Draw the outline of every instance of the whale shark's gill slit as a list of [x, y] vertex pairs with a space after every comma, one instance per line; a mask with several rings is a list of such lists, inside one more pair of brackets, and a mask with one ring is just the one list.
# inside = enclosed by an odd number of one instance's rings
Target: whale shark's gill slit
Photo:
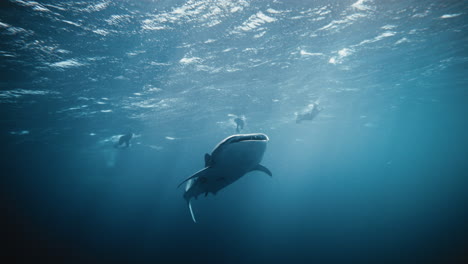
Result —
[[188, 203], [188, 206], [191, 214], [192, 220], [195, 222], [193, 223], [197, 223], [196, 219], [195, 218], [191, 204], [190, 200]]

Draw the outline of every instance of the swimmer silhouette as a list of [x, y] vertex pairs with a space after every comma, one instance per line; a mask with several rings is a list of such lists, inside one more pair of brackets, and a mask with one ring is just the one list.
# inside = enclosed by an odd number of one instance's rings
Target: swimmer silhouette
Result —
[[245, 125], [243, 118], [238, 117], [234, 119], [234, 123], [235, 122], [237, 126], [236, 127], [236, 132], [239, 133], [240, 133], [240, 129], [241, 131], [244, 127], [244, 123]]
[[[118, 142], [113, 146], [117, 148], [123, 147], [121, 148], [128, 148], [130, 144], [130, 140], [132, 139], [133, 135], [133, 133], [128, 133], [120, 137]], [[125, 147], [124, 145], [125, 143]]]
[[318, 104], [314, 103], [313, 103], [306, 108], [306, 110], [299, 114], [297, 114], [296, 121], [296, 123], [300, 123], [301, 121], [308, 120], [312, 120], [324, 109], [318, 106]]

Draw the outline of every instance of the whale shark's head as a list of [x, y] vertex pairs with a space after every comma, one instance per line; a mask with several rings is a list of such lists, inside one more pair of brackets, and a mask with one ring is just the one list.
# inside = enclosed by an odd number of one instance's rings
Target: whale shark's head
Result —
[[241, 134], [233, 135], [223, 140], [215, 147], [212, 153], [212, 162], [215, 166], [220, 165], [232, 164], [237, 167], [248, 167], [250, 163], [258, 164], [261, 160], [266, 149], [266, 146], [269, 139], [267, 135], [260, 133], [253, 134]]

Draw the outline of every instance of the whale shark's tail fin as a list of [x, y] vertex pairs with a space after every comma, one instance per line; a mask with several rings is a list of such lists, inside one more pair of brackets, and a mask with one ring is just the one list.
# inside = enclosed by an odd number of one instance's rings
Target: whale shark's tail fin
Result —
[[197, 222], [194, 215], [190, 200], [188, 202], [188, 206], [191, 214], [192, 220], [195, 222], [193, 223], [197, 223]]

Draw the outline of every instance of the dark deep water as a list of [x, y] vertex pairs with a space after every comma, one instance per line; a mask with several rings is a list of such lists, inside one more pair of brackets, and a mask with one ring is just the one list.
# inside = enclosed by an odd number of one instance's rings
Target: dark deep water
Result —
[[[35, 1], [0, 1], [0, 134], [2, 138], [1, 217], [2, 259], [15, 258], [16, 262], [106, 263], [468, 263], [468, 105], [468, 1], [385, 1], [381, 0], [321, 1], [195, 1]], [[272, 179], [259, 171], [250, 173], [215, 196], [201, 197], [192, 204], [199, 223], [193, 224], [178, 183], [203, 167], [203, 156], [221, 140], [235, 132], [235, 116], [246, 117], [245, 133], [262, 132], [270, 138], [262, 163], [274, 173]], [[315, 119], [296, 124], [294, 116], [315, 101], [324, 109]], [[112, 146], [119, 136], [128, 132], [135, 134], [128, 149], [117, 149]]]

